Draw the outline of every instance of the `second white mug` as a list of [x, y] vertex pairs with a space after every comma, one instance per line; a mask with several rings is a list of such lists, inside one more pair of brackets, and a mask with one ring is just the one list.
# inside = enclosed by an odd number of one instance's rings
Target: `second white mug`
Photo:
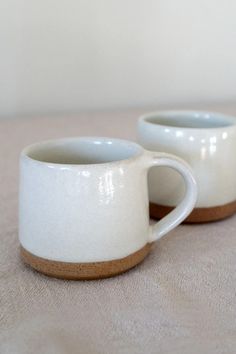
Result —
[[[186, 221], [191, 222], [202, 222], [218, 220], [231, 215], [236, 212], [236, 118], [217, 113], [193, 111], [160, 111], [146, 114], [139, 119], [138, 126], [138, 141], [144, 148], [154, 151], [163, 151], [177, 155], [189, 163], [193, 170], [198, 186], [198, 198], [195, 208]], [[149, 179], [150, 205], [150, 212], [152, 217], [160, 218], [167, 214], [174, 207], [178, 204], [183, 197], [185, 188], [184, 184], [178, 174], [169, 168], [161, 167], [161, 168], [150, 171]]]

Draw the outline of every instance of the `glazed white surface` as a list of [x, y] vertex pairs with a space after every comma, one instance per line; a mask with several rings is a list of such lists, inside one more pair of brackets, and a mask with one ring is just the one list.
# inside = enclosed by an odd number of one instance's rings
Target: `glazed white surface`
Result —
[[[236, 200], [236, 118], [214, 113], [205, 112], [183, 111], [165, 111], [163, 112], [154, 112], [141, 117], [138, 123], [138, 141], [144, 148], [154, 151], [163, 151], [177, 155], [187, 161], [191, 166], [194, 172], [198, 187], [198, 197], [196, 207], [212, 207], [226, 204]], [[182, 178], [174, 171], [168, 168], [164, 167], [150, 171], [149, 180], [149, 197], [152, 202], [159, 204], [170, 206], [175, 206], [182, 199], [184, 192], [184, 184]], [[180, 122], [179, 126], [173, 126], [178, 119]], [[181, 126], [181, 118], [183, 121], [183, 126]]]
[[[196, 200], [196, 184], [188, 166], [179, 159], [169, 155], [146, 152], [139, 145], [123, 140], [103, 138], [72, 138], [41, 143], [33, 145], [25, 149], [21, 155], [20, 187], [19, 226], [19, 236], [22, 246], [35, 255], [52, 260], [72, 262], [86, 262], [103, 261], [122, 258], [140, 249], [149, 242], [156, 240], [175, 227], [190, 213]], [[149, 227], [147, 180], [147, 173], [150, 166], [167, 165], [179, 170], [184, 176], [188, 190], [184, 200], [174, 211], [154, 226]], [[97, 159], [100, 144], [100, 157], [111, 160], [113, 156], [117, 160], [119, 156], [129, 156], [126, 160], [94, 164], [77, 164], [53, 163], [49, 161], [53, 157], [48, 152], [52, 147], [58, 150], [59, 146], [67, 146], [72, 143], [75, 157], [77, 147], [81, 148], [83, 144], [87, 146], [87, 155], [92, 158], [95, 153], [94, 146], [95, 142], [99, 142], [96, 147], [97, 151]], [[48, 162], [38, 161], [31, 157], [43, 157], [42, 151]], [[91, 152], [87, 144], [91, 143]]]

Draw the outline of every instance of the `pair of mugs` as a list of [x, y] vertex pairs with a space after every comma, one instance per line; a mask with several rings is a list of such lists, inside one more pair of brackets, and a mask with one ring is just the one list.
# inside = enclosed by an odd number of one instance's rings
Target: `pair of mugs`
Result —
[[[234, 118], [215, 114], [187, 112], [161, 112], [147, 115], [140, 118], [138, 126], [140, 143], [150, 151], [145, 150], [138, 144], [118, 139], [87, 137], [62, 139], [38, 143], [25, 148], [21, 154], [19, 224], [19, 235], [21, 247], [21, 254], [25, 262], [44, 274], [66, 279], [94, 279], [112, 276], [128, 270], [143, 260], [148, 253], [153, 242], [159, 239], [187, 218], [197, 203], [192, 215], [196, 222], [196, 214], [207, 212], [209, 217], [209, 209], [215, 208], [228, 209], [218, 218], [231, 214], [235, 211], [236, 191], [236, 165], [234, 153], [236, 142], [236, 128]], [[151, 215], [162, 219], [152, 226], [149, 225], [149, 199]], [[182, 159], [170, 153], [174, 152], [189, 162], [192, 168]], [[149, 179], [149, 198], [147, 179]], [[193, 176], [192, 167], [196, 178]], [[197, 184], [199, 191], [197, 195]]]

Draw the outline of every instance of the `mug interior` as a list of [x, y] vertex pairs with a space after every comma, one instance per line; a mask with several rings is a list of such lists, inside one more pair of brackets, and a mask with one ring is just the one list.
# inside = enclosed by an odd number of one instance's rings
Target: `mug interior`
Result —
[[161, 125], [170, 127], [187, 128], [196, 128], [200, 129], [213, 128], [218, 128], [231, 126], [235, 124], [236, 120], [232, 117], [219, 114], [215, 113], [205, 112], [179, 111], [166, 111], [164, 112], [154, 113], [144, 117], [144, 120], [149, 123], [156, 125]]
[[70, 138], [66, 139], [62, 139], [51, 141], [47, 141], [35, 144], [30, 146], [23, 151], [23, 154], [34, 160], [42, 162], [60, 164], [71, 164], [82, 165], [106, 163], [129, 159], [141, 153], [142, 149], [139, 145], [125, 140], [104, 138]]

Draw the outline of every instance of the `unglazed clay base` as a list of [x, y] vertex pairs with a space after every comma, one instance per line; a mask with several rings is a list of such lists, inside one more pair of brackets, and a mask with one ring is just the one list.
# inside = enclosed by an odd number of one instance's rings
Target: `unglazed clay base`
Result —
[[[201, 223], [215, 221], [223, 219], [232, 215], [236, 212], [236, 201], [220, 206], [213, 207], [207, 208], [195, 208], [191, 213], [184, 221], [184, 223]], [[150, 203], [150, 217], [156, 219], [161, 219], [171, 211], [175, 208], [173, 207], [165, 206], [152, 203]]]
[[132, 268], [142, 261], [146, 256], [149, 252], [151, 247], [151, 242], [141, 249], [130, 255], [124, 258], [108, 261], [101, 262], [81, 263], [73, 263], [67, 262], [53, 261], [36, 256], [31, 253], [21, 246], [20, 253], [21, 251], [21, 256], [24, 262], [29, 265], [36, 270], [46, 275], [53, 277], [70, 280], [85, 280], [105, 278], [114, 276], [122, 273]]

